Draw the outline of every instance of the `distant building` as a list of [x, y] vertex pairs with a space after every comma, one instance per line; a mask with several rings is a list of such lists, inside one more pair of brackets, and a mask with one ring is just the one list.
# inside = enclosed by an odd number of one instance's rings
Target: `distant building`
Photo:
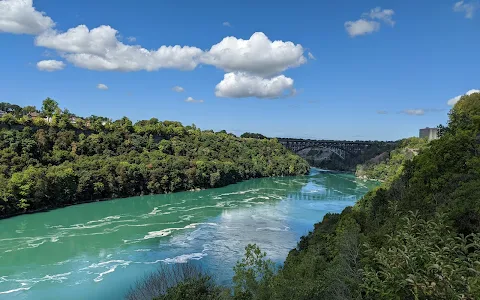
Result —
[[34, 119], [39, 118], [40, 116], [40, 114], [36, 112], [32, 112], [28, 113], [28, 116]]
[[2, 110], [0, 110], [0, 117], [1, 117], [6, 114], [6, 112]]
[[432, 128], [426, 127], [428, 128], [420, 129], [419, 132], [419, 137], [422, 138], [427, 138], [429, 141], [434, 140], [439, 138], [439, 132], [438, 128]]

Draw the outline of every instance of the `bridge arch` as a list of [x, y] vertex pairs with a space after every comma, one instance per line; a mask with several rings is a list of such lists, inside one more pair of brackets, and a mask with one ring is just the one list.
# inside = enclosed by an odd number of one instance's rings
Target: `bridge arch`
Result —
[[331, 152], [335, 154], [343, 160], [345, 159], [346, 155], [346, 151], [340, 148], [335, 147], [319, 146], [306, 146], [302, 148], [300, 148], [294, 151], [292, 150], [293, 152], [298, 153], [303, 150], [308, 149], [327, 149], [331, 151]]
[[346, 141], [324, 140], [310, 140], [281, 138], [277, 139], [280, 143], [288, 149], [296, 153], [302, 150], [309, 148], [325, 148], [330, 150], [342, 159], [345, 159], [347, 155], [352, 155], [363, 152], [367, 148], [371, 146], [375, 142], [351, 141]]

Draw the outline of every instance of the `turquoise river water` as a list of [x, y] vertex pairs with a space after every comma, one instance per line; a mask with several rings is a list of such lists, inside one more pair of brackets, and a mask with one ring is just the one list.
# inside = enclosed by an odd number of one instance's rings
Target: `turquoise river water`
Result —
[[0, 299], [122, 299], [126, 291], [135, 281], [162, 264], [173, 264], [197, 261], [221, 284], [230, 285], [233, 273], [232, 268], [242, 256], [246, 245], [255, 242], [275, 262], [281, 263], [302, 235], [306, 234], [329, 212], [340, 212], [347, 206], [352, 205], [377, 183], [356, 179], [353, 175], [329, 172], [313, 169], [309, 176], [255, 179], [217, 189], [161, 195], [137, 197], [78, 205], [46, 212], [0, 220]]

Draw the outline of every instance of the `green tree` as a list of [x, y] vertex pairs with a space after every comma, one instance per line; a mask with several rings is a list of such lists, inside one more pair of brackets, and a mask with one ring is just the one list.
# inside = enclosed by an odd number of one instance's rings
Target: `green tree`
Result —
[[239, 260], [234, 268], [235, 274], [233, 278], [234, 288], [234, 295], [235, 299], [268, 299], [269, 295], [269, 289], [275, 270], [275, 266], [273, 262], [266, 258], [266, 253], [261, 251], [259, 247], [255, 244], [250, 244], [245, 247], [245, 255], [240, 262]]
[[58, 103], [54, 100], [48, 97], [48, 98], [45, 99], [42, 104], [42, 113], [49, 118], [49, 120], [53, 117], [54, 113], [59, 109]]

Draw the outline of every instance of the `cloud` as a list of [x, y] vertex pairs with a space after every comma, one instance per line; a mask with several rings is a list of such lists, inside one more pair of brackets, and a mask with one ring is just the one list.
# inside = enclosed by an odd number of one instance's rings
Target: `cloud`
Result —
[[[223, 70], [227, 73], [222, 81], [217, 86], [216, 93], [222, 97], [229, 95], [250, 97], [273, 98], [284, 96], [284, 91], [294, 95], [296, 91], [293, 87], [293, 80], [280, 74], [285, 70], [300, 66], [307, 62], [302, 45], [280, 40], [272, 41], [263, 32], [255, 32], [248, 40], [230, 36], [225, 38], [205, 51], [193, 46], [161, 46], [157, 49], [147, 49], [139, 45], [123, 43], [118, 31], [110, 26], [104, 25], [90, 29], [84, 24], [62, 31], [55, 29], [55, 23], [51, 18], [34, 8], [32, 0], [0, 0], [0, 32], [36, 34], [35, 45], [57, 52], [63, 59], [77, 67], [97, 71], [120, 71], [124, 72], [141, 71], [155, 71], [162, 69], [193, 70], [198, 66], [211, 65]], [[44, 70], [54, 70], [53, 62], [42, 61], [38, 63], [38, 68]], [[56, 69], [65, 68], [65, 63], [56, 61]], [[135, 44], [136, 38], [131, 36], [124, 40]], [[233, 81], [243, 85], [237, 87], [229, 86]], [[315, 59], [312, 53], [307, 53], [308, 59]], [[231, 26], [230, 22], [223, 22], [224, 26]], [[246, 84], [253, 84], [249, 88]]]
[[103, 90], [107, 90], [109, 89], [107, 85], [101, 83], [97, 85], [97, 89]]
[[171, 89], [174, 91], [180, 93], [185, 91], [185, 89], [183, 87], [179, 86], [175, 86]]
[[379, 31], [381, 26], [379, 22], [366, 20], [362, 19], [360, 19], [356, 21], [347, 21], [345, 24], [345, 28], [348, 33], [351, 37], [353, 37], [361, 35], [370, 34], [374, 32]]
[[408, 109], [403, 111], [400, 113], [408, 114], [406, 115], [411, 115], [420, 116], [425, 114], [425, 110], [423, 109]]
[[174, 46], [162, 46], [156, 50], [148, 50], [137, 45], [128, 45], [124, 44], [117, 39], [118, 31], [111, 27], [103, 25], [90, 30], [84, 25], [80, 25], [63, 33], [55, 31], [48, 31], [40, 35], [36, 39], [36, 45], [63, 52], [63, 56], [71, 63], [78, 67], [100, 71], [138, 71], [142, 70], [153, 71], [164, 68], [168, 68], [184, 70], [192, 70], [198, 65], [197, 58], [202, 52], [200, 48], [186, 46], [182, 47], [178, 45]]
[[50, 72], [62, 70], [65, 68], [65, 63], [61, 61], [53, 60], [42, 60], [37, 63], [37, 69], [41, 71], [45, 71]]
[[315, 56], [310, 52], [308, 52], [308, 58], [312, 60], [316, 60]]
[[227, 27], [231, 27], [231, 24], [230, 23], [226, 21], [227, 22], [223, 22], [222, 25]]
[[55, 26], [55, 24], [51, 18], [47, 16], [42, 12], [37, 11], [33, 6], [33, 0], [2, 0], [0, 3], [0, 32], [3, 32], [17, 34], [33, 34], [31, 35], [39, 34]]
[[379, 110], [378, 109], [377, 114], [388, 114], [388, 111], [383, 110]]
[[[447, 103], [448, 105], [453, 106], [460, 100], [463, 95], [459, 95], [455, 97], [448, 100]], [[480, 93], [480, 90], [474, 89], [472, 89], [468, 91], [467, 92], [465, 95], [470, 95], [476, 93]]]
[[479, 2], [470, 2], [460, 1], [455, 3], [453, 7], [453, 11], [456, 12], [465, 13], [465, 18], [471, 19], [473, 18], [475, 13], [480, 7], [480, 6]]
[[192, 103], [202, 103], [205, 101], [203, 100], [197, 100], [191, 97], [189, 97], [185, 99], [185, 102]]
[[265, 98], [277, 98], [286, 96], [295, 93], [295, 89], [293, 87], [293, 79], [281, 75], [267, 79], [257, 76], [244, 73], [232, 73], [224, 74], [224, 79], [215, 87], [215, 94], [217, 97], [240, 98], [250, 97]]
[[361, 16], [363, 17], [368, 17], [372, 19], [377, 19], [382, 21], [391, 26], [392, 26], [396, 25], [392, 18], [395, 13], [392, 9], [385, 9], [383, 10], [379, 7], [372, 9], [369, 13], [365, 13]]
[[282, 72], [289, 68], [297, 67], [307, 62], [303, 54], [305, 49], [299, 44], [295, 45], [293, 42], [271, 41], [263, 32], [256, 32], [248, 40], [238, 39], [232, 36], [224, 38], [220, 43], [212, 46], [210, 50], [203, 55], [201, 61], [206, 64], [212, 65], [228, 72], [244, 72], [261, 76], [268, 76], [277, 74]]
[[387, 25], [394, 26], [395, 23], [392, 18], [395, 13], [392, 9], [381, 9], [380, 7], [376, 7], [367, 13], [363, 13], [360, 19], [353, 21], [347, 21], [344, 25], [346, 30], [350, 37], [354, 37], [373, 33], [379, 31], [381, 27], [381, 23], [374, 20], [379, 20], [387, 24]]

